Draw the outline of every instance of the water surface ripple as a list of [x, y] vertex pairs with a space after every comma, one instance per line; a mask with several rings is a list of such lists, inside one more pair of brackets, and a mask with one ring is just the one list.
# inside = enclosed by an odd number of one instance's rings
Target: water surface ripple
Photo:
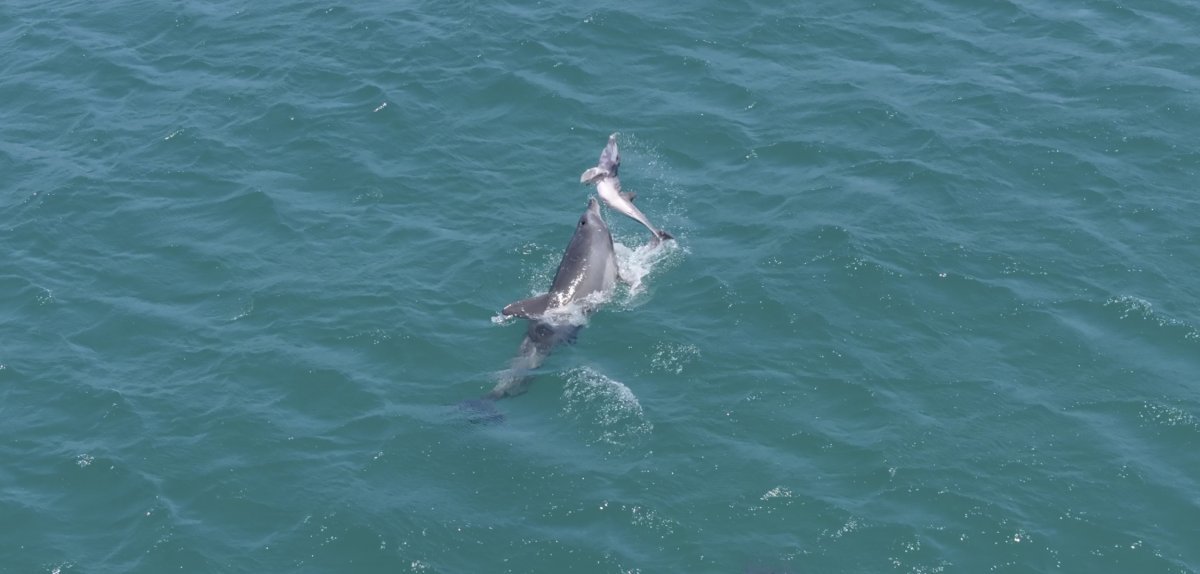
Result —
[[[678, 4], [462, 3], [24, 2], [0, 6], [0, 246], [0, 458], [0, 572], [88, 572], [1200, 572], [1200, 508], [1200, 201], [1195, 194], [1200, 141], [1200, 8], [1189, 2], [818, 2], [792, 7], [749, 1]], [[650, 219], [679, 238], [676, 250], [646, 258], [644, 228], [608, 211], [623, 265], [642, 280], [591, 317], [578, 342], [551, 356], [526, 395], [500, 403], [504, 424], [468, 425], [449, 405], [485, 392], [516, 350], [524, 326], [490, 321], [505, 304], [546, 288], [590, 190], [577, 181], [612, 131], [622, 132], [622, 178]]]

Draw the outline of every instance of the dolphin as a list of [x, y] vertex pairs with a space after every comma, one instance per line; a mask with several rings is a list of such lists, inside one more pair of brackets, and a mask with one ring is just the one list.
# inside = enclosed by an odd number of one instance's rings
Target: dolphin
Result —
[[620, 159], [617, 143], [617, 132], [609, 136], [608, 142], [601, 155], [597, 166], [588, 169], [581, 174], [580, 182], [586, 184], [594, 184], [600, 197], [612, 208], [632, 218], [647, 227], [654, 236], [653, 244], [657, 244], [666, 239], [675, 239], [672, 235], [653, 226], [648, 219], [632, 202], [636, 195], [632, 193], [622, 192], [618, 174]]
[[512, 303], [503, 308], [502, 315], [529, 319], [526, 334], [509, 369], [502, 374], [497, 385], [480, 399], [464, 401], [460, 406], [482, 415], [481, 420], [494, 421], [502, 419], [492, 403], [497, 400], [524, 393], [530, 378], [529, 373], [541, 365], [554, 348], [564, 343], [572, 343], [583, 326], [583, 317], [596, 310], [604, 297], [611, 292], [620, 278], [611, 233], [600, 212], [599, 205], [595, 198], [589, 198], [587, 209], [579, 219], [547, 293]]

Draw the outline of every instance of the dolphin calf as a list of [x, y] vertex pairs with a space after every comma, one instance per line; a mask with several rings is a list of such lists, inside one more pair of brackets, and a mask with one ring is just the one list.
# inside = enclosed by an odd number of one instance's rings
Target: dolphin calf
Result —
[[594, 184], [600, 197], [612, 208], [630, 217], [639, 222], [649, 229], [654, 236], [653, 242], [656, 244], [665, 239], [675, 239], [672, 235], [653, 226], [646, 217], [632, 202], [635, 196], [631, 193], [622, 192], [618, 175], [620, 159], [617, 143], [617, 134], [613, 133], [609, 137], [608, 142], [601, 155], [597, 166], [587, 169], [581, 176], [580, 182], [586, 184]]
[[540, 366], [557, 345], [573, 342], [583, 325], [583, 319], [597, 308], [607, 294], [611, 293], [619, 277], [612, 237], [594, 198], [589, 198], [587, 209], [579, 219], [547, 293], [512, 303], [502, 310], [503, 315], [529, 319], [526, 334], [509, 369], [502, 374], [497, 385], [480, 399], [465, 401], [459, 405], [483, 414], [483, 420], [501, 420], [492, 403], [496, 400], [523, 393], [530, 379], [529, 372]]

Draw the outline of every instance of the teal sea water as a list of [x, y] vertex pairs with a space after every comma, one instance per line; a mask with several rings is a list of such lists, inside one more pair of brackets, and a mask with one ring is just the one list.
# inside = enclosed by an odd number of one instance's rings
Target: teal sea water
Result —
[[[358, 2], [16, 2], [0, 9], [0, 572], [416, 572], [421, 573], [1200, 572], [1200, 34], [1200, 5], [1184, 0], [821, 2], [569, 3]], [[499, 403], [504, 423], [471, 425], [452, 405], [488, 391], [517, 350], [525, 325], [492, 320], [504, 305], [546, 289], [591, 189], [578, 183], [612, 131], [622, 133], [622, 180], [651, 220], [679, 238], [673, 247], [651, 254], [641, 225], [608, 210], [623, 270], [641, 285], [619, 290], [570, 345], [549, 358], [525, 394]]]

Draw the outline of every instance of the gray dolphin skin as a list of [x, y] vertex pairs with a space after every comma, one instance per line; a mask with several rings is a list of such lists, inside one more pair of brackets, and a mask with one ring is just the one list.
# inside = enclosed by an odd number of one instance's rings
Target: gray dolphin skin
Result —
[[492, 404], [495, 400], [524, 393], [530, 378], [529, 373], [541, 365], [556, 346], [573, 341], [583, 325], [564, 316], [554, 317], [556, 311], [561, 311], [573, 304], [581, 305], [584, 315], [595, 311], [598, 296], [612, 292], [619, 277], [611, 233], [601, 215], [598, 202], [590, 197], [587, 208], [577, 222], [574, 233], [564, 253], [548, 292], [537, 296], [510, 304], [502, 310], [502, 315], [528, 318], [526, 334], [509, 369], [501, 375], [498, 384], [480, 399], [465, 401], [459, 405], [475, 412], [480, 420], [493, 421], [502, 419]]
[[663, 240], [674, 239], [672, 235], [653, 226], [648, 219], [632, 202], [635, 196], [630, 193], [622, 192], [618, 174], [620, 159], [617, 141], [618, 134], [614, 133], [609, 136], [607, 145], [602, 152], [597, 166], [587, 169], [581, 176], [580, 182], [586, 184], [592, 184], [596, 186], [598, 195], [612, 208], [630, 217], [639, 222], [650, 230], [654, 237], [653, 243], [657, 244]]

